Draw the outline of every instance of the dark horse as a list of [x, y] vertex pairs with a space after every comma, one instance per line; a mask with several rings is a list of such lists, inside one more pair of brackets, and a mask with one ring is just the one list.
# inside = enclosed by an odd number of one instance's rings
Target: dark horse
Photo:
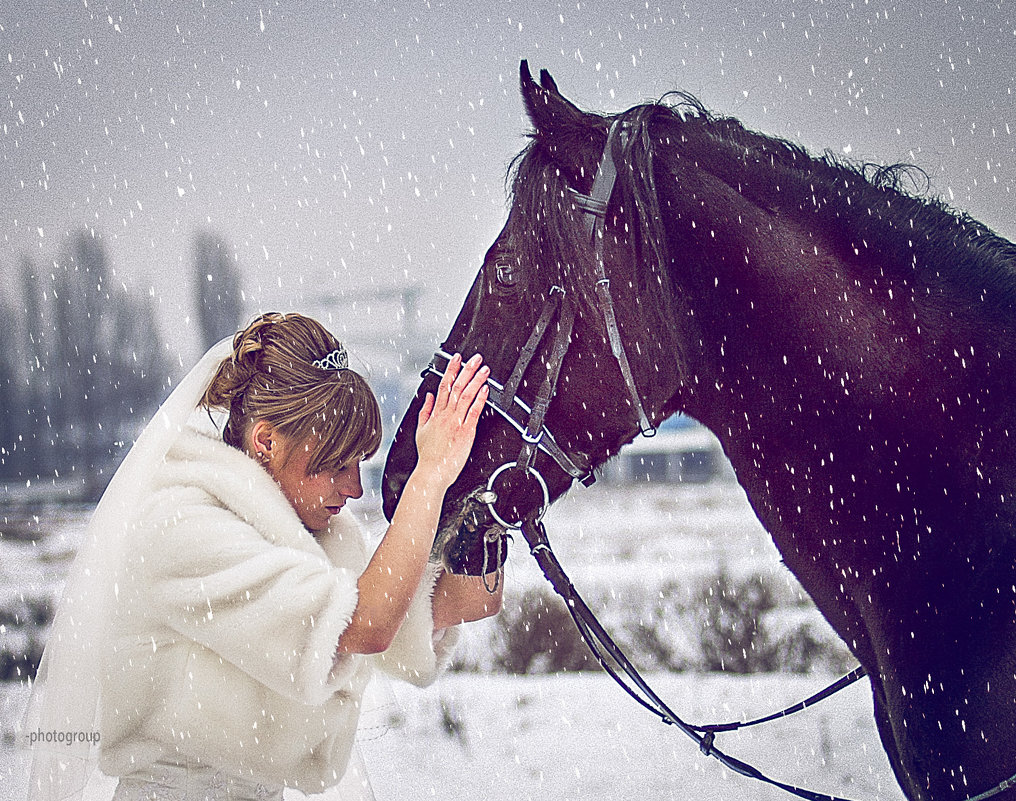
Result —
[[[878, 731], [899, 782], [909, 799], [959, 800], [985, 792], [1016, 772], [1016, 248], [970, 217], [904, 192], [899, 184], [914, 171], [847, 164], [830, 156], [815, 158], [793, 143], [746, 130], [738, 121], [711, 115], [691, 96], [677, 95], [678, 102], [641, 105], [613, 117], [584, 112], [562, 97], [545, 71], [536, 85], [523, 62], [522, 94], [535, 131], [513, 166], [512, 206], [444, 346], [446, 352], [482, 353], [496, 381], [506, 383], [553, 293], [574, 311], [574, 325], [544, 423], [561, 449], [583, 470], [601, 465], [638, 434], [637, 403], [627, 388], [595, 288], [601, 258], [637, 396], [653, 425], [680, 411], [701, 421], [719, 438], [753, 507], [791, 569], [870, 676]], [[445, 499], [445, 527], [456, 529], [493, 472], [519, 454], [520, 434], [498, 414], [484, 416], [471, 459]], [[614, 149], [619, 174], [604, 217], [601, 248], [591, 247], [581, 194], [589, 194], [610, 126], [620, 119], [627, 138]], [[385, 508], [390, 513], [415, 459], [413, 429], [421, 397], [438, 379], [426, 377], [390, 452], [384, 480]], [[525, 474], [496, 487], [502, 519], [521, 518], [543, 501]], [[518, 395], [531, 403], [556, 358], [553, 322], [519, 384]], [[574, 479], [540, 450], [534, 458], [552, 500], [567, 490]], [[1016, 799], [1011, 788], [995, 798]]]

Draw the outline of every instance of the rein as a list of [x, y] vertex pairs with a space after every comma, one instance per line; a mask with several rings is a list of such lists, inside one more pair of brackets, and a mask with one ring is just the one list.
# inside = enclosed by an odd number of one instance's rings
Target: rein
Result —
[[770, 778], [751, 765], [724, 752], [715, 745], [715, 734], [721, 731], [730, 731], [784, 717], [812, 705], [866, 676], [864, 669], [859, 667], [822, 691], [793, 706], [763, 718], [744, 722], [696, 726], [683, 721], [654, 691], [599, 622], [571, 582], [551, 548], [543, 523], [542, 510], [538, 514], [527, 518], [520, 530], [544, 575], [564, 602], [583, 639], [600, 665], [622, 689], [641, 705], [660, 718], [663, 723], [674, 726], [694, 740], [704, 755], [712, 757], [737, 774], [769, 784], [808, 801], [848, 801], [842, 798], [805, 789]]
[[[602, 668], [632, 698], [666, 724], [674, 726], [695, 741], [704, 755], [712, 757], [737, 774], [766, 783], [807, 801], [849, 801], [843, 798], [798, 787], [770, 778], [753, 766], [722, 751], [715, 744], [716, 733], [733, 731], [783, 718], [812, 706], [868, 675], [862, 665], [806, 699], [770, 715], [746, 721], [717, 724], [691, 725], [676, 715], [651, 687], [600, 623], [571, 582], [552, 549], [542, 519], [545, 508], [526, 519], [519, 528], [543, 574], [563, 601], [584, 641]], [[1015, 774], [987, 791], [968, 797], [964, 801], [984, 801], [1016, 786]]]

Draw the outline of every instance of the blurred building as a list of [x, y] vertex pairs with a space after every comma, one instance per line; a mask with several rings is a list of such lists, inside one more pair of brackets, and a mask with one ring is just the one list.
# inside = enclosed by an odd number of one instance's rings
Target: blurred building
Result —
[[619, 484], [642, 483], [703, 483], [734, 480], [733, 470], [723, 451], [719, 441], [706, 427], [691, 418], [677, 415], [664, 422], [653, 437], [638, 437], [599, 470], [599, 480], [605, 483]]

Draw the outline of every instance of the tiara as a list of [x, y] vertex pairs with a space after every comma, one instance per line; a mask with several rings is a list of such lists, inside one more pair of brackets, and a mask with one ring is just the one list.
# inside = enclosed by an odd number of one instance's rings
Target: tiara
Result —
[[341, 347], [332, 351], [322, 358], [312, 362], [313, 366], [320, 369], [331, 370], [341, 370], [348, 369], [349, 365], [348, 355], [345, 349]]

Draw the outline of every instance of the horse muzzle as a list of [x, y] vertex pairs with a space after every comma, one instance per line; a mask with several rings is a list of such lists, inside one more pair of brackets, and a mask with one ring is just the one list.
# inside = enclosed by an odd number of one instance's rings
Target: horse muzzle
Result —
[[443, 521], [439, 528], [432, 553], [453, 573], [469, 575], [486, 575], [496, 572], [503, 564], [507, 556], [507, 527], [501, 524], [491, 512], [497, 500], [496, 493], [481, 485], [465, 496], [458, 511]]

